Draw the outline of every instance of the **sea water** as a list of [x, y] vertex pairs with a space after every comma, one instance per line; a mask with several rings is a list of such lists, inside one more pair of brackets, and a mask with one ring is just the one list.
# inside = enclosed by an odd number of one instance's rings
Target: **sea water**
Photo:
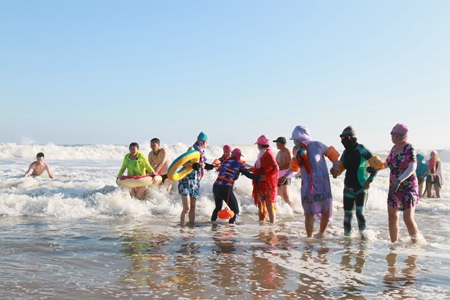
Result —
[[[440, 151], [445, 177], [441, 199], [420, 199], [415, 216], [420, 232], [419, 242], [413, 245], [400, 219], [400, 241], [392, 244], [389, 239], [386, 202], [389, 170], [381, 170], [372, 184], [366, 209], [367, 239], [361, 240], [354, 217], [352, 237], [343, 237], [342, 176], [331, 180], [334, 201], [333, 208], [334, 220], [329, 226], [324, 239], [307, 239], [299, 192], [302, 179], [292, 179], [291, 187], [292, 209], [279, 198], [277, 206], [277, 225], [260, 224], [251, 193], [251, 181], [243, 176], [234, 184], [241, 211], [237, 224], [229, 225], [225, 220], [211, 223], [209, 219], [214, 208], [212, 187], [217, 175], [214, 171], [207, 172], [202, 181], [201, 194], [197, 202], [196, 225], [180, 228], [179, 221], [182, 206], [175, 184], [170, 194], [155, 187], [149, 188], [144, 202], [131, 198], [127, 189], [118, 187], [114, 182], [123, 158], [128, 151], [125, 145], [80, 145], [76, 146], [0, 144], [0, 299], [328, 299], [448, 299], [450, 295], [450, 188], [450, 151]], [[51, 167], [53, 181], [46, 175], [36, 178], [22, 178], [37, 152], [45, 152], [45, 160]], [[234, 145], [241, 148], [247, 162], [255, 162], [257, 153], [256, 146]], [[189, 145], [178, 144], [165, 147], [174, 159], [185, 151]], [[221, 156], [221, 147], [210, 146], [207, 150], [209, 161]], [[151, 149], [143, 145], [140, 150], [146, 155]], [[385, 158], [388, 151], [375, 153]], [[428, 151], [421, 151], [428, 157]]]

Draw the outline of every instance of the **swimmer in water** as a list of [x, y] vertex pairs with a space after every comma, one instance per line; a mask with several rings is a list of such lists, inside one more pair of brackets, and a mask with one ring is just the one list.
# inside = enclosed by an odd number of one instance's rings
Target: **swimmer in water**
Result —
[[30, 165], [27, 171], [24, 175], [24, 177], [28, 177], [30, 175], [34, 177], [39, 176], [40, 176], [45, 172], [43, 171], [47, 171], [49, 178], [53, 179], [53, 176], [50, 171], [50, 167], [44, 160], [44, 153], [40, 152], [36, 155], [36, 161], [30, 164]]

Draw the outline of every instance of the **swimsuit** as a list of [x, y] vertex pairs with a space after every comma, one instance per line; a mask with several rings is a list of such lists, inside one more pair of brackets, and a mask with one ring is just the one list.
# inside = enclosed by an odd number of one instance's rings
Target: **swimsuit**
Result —
[[[178, 182], [178, 191], [180, 195], [184, 196], [188, 196], [197, 199], [200, 193], [200, 182], [202, 178], [204, 173], [204, 169], [200, 167], [199, 170], [193, 170], [185, 177]], [[196, 142], [193, 146], [188, 149], [188, 151], [194, 149], [200, 152], [200, 163], [205, 163], [207, 159], [206, 159], [204, 151], [198, 143]]]

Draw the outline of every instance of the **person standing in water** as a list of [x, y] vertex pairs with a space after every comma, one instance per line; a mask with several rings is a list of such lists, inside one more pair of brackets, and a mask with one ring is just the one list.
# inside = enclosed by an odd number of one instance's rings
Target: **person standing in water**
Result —
[[310, 136], [309, 131], [305, 126], [298, 125], [294, 128], [291, 138], [297, 147], [296, 155], [292, 158], [289, 169], [284, 176], [280, 177], [279, 184], [283, 184], [287, 177], [294, 173], [301, 171], [302, 182], [301, 191], [302, 206], [304, 210], [307, 237], [312, 237], [314, 230], [314, 222], [315, 218], [321, 220], [319, 232], [316, 238], [322, 238], [329, 222], [332, 220], [332, 196], [328, 170], [325, 159], [325, 155], [333, 163], [333, 167], [337, 170], [339, 154], [332, 145], [329, 147], [321, 142], [312, 140]]
[[268, 215], [270, 223], [276, 223], [276, 207], [277, 187], [278, 171], [279, 171], [277, 162], [270, 146], [270, 139], [265, 135], [261, 135], [256, 142], [259, 152], [257, 159], [254, 166], [251, 170], [253, 174], [260, 175], [266, 175], [266, 181], [253, 181], [253, 188], [252, 195], [255, 203], [258, 207], [259, 213], [259, 221], [264, 221]]
[[430, 158], [428, 162], [428, 170], [429, 174], [426, 181], [426, 188], [427, 198], [432, 198], [432, 187], [434, 187], [436, 195], [436, 199], [441, 197], [440, 193], [441, 187], [443, 183], [442, 168], [441, 162], [437, 151], [433, 150], [430, 154]]
[[343, 204], [344, 210], [344, 236], [351, 236], [353, 212], [355, 208], [358, 226], [361, 236], [364, 240], [364, 231], [366, 228], [366, 220], [364, 214], [364, 209], [368, 196], [368, 190], [378, 171], [374, 169], [368, 177], [366, 169], [369, 160], [374, 157], [372, 153], [361, 144], [358, 143], [352, 125], [345, 128], [340, 136], [342, 143], [345, 149], [341, 156], [339, 163], [342, 167], [337, 169], [332, 168], [330, 172], [335, 179], [345, 169]]
[[232, 153], [232, 146], [228, 144], [223, 146], [223, 152], [222, 156], [218, 158], [213, 161], [213, 164], [216, 170], [218, 170], [220, 166], [223, 162], [231, 157]]
[[150, 146], [152, 151], [149, 152], [148, 157], [149, 164], [154, 168], [154, 172], [162, 176], [164, 179], [163, 183], [166, 187], [166, 191], [170, 191], [172, 185], [169, 179], [167, 179], [167, 172], [169, 167], [172, 162], [170, 155], [160, 144], [160, 140], [157, 138], [153, 138], [150, 142]]
[[[129, 153], [125, 155], [121, 168], [118, 173], [116, 177], [116, 182], [123, 174], [126, 169], [127, 171], [127, 176], [144, 176], [147, 174], [153, 175], [155, 173], [154, 170], [149, 163], [146, 157], [139, 150], [139, 144], [133, 141], [129, 146]], [[144, 199], [145, 196], [146, 186], [130, 188], [130, 194], [131, 196], [140, 200]]]
[[53, 179], [53, 176], [50, 171], [50, 167], [44, 160], [44, 153], [40, 152], [36, 154], [36, 161], [30, 164], [30, 165], [27, 171], [24, 175], [23, 177], [27, 177], [31, 174], [32, 177], [41, 176], [45, 170], [50, 178]]
[[421, 154], [417, 154], [417, 162], [416, 175], [418, 180], [419, 190], [419, 198], [422, 198], [424, 195], [424, 183], [428, 175], [429, 171], [427, 164], [423, 162], [424, 158], [425, 157]]
[[[276, 156], [276, 161], [278, 165], [279, 169], [278, 178], [282, 176], [286, 173], [289, 168], [290, 163], [292, 156], [290, 149], [287, 148], [286, 145], [287, 142], [285, 137], [279, 137], [272, 142], [275, 142], [278, 150], [279, 150]], [[287, 178], [284, 184], [278, 185], [278, 192], [280, 196], [281, 196], [285, 203], [292, 207], [292, 204], [290, 200], [290, 188], [291, 178]]]
[[218, 170], [219, 174], [213, 186], [213, 193], [216, 206], [211, 217], [211, 221], [216, 221], [220, 210], [222, 209], [223, 201], [225, 201], [229, 207], [234, 213], [233, 217], [229, 219], [229, 224], [234, 224], [239, 214], [239, 208], [238, 203], [233, 191], [234, 183], [239, 177], [241, 173], [250, 179], [255, 180], [264, 180], [265, 176], [263, 175], [255, 175], [249, 172], [244, 164], [240, 160], [242, 153], [238, 147], [231, 151], [231, 157], [224, 161], [223, 161]]
[[407, 125], [402, 123], [398, 123], [393, 128], [391, 132], [391, 139], [394, 145], [384, 163], [384, 167], [389, 167], [390, 171], [388, 199], [387, 200], [388, 207], [389, 227], [390, 238], [393, 243], [398, 241], [399, 231], [399, 213], [403, 210], [403, 219], [411, 238], [412, 243], [416, 243], [418, 236], [418, 227], [414, 219], [415, 207], [419, 203], [418, 186], [418, 182], [415, 173], [417, 162], [416, 152], [413, 145], [409, 144], [407, 139], [409, 129]]
[[205, 150], [208, 144], [208, 136], [204, 132], [200, 132], [195, 143], [187, 150], [197, 150], [200, 154], [200, 160], [198, 163], [188, 162], [184, 165], [187, 166], [188, 164], [194, 169], [189, 174], [178, 182], [178, 191], [181, 196], [183, 207], [180, 217], [180, 222], [182, 227], [186, 226], [187, 220], [188, 218], [191, 225], [194, 225], [195, 219], [196, 201], [200, 192], [200, 182], [204, 174], [204, 170], [211, 170], [215, 167], [211, 164], [206, 163]]

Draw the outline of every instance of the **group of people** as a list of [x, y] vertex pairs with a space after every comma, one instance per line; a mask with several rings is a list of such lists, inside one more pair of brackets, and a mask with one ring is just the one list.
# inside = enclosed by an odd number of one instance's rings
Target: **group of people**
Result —
[[[427, 163], [423, 163], [424, 157], [422, 154], [417, 154], [418, 162], [416, 173], [418, 178], [419, 190], [419, 197], [423, 197], [426, 195], [427, 198], [435, 197], [436, 198], [441, 198], [440, 192], [444, 179], [443, 175], [441, 162], [437, 151], [433, 150], [430, 154], [430, 158]], [[433, 194], [432, 192], [433, 188], [435, 193]], [[425, 184], [425, 191], [424, 188], [424, 182]]]
[[[276, 141], [279, 152], [276, 158], [270, 146], [270, 139], [265, 135], [261, 135], [256, 142], [259, 152], [254, 166], [248, 170], [240, 160], [242, 154], [239, 149], [232, 150], [229, 158], [222, 160], [218, 172], [218, 177], [213, 186], [213, 191], [216, 207], [210, 220], [214, 222], [225, 201], [235, 215], [228, 221], [233, 224], [240, 212], [233, 190], [233, 185], [241, 173], [251, 179], [253, 183], [252, 196], [258, 208], [259, 221], [264, 221], [267, 217], [271, 223], [276, 223], [276, 198], [279, 188], [290, 185], [286, 181], [299, 171], [302, 179], [301, 190], [301, 199], [305, 217], [305, 225], [307, 236], [311, 238], [314, 234], [314, 220], [320, 220], [319, 230], [315, 237], [321, 238], [333, 216], [332, 195], [329, 174], [336, 178], [345, 170], [343, 198], [344, 206], [344, 235], [351, 235], [353, 215], [355, 212], [361, 237], [365, 238], [366, 221], [364, 211], [369, 189], [379, 170], [383, 168], [390, 168], [389, 190], [387, 198], [390, 240], [397, 243], [399, 234], [399, 214], [403, 211], [403, 219], [413, 243], [418, 240], [418, 227], [414, 219], [415, 208], [419, 200], [418, 180], [415, 172], [417, 167], [417, 157], [414, 147], [408, 141], [408, 125], [400, 123], [395, 125], [390, 134], [394, 145], [385, 161], [381, 161], [357, 140], [353, 126], [346, 127], [340, 135], [341, 142], [345, 149], [341, 156], [334, 147], [312, 139], [307, 128], [300, 125], [295, 127], [291, 136], [296, 148], [292, 158], [289, 151], [285, 151], [286, 139], [280, 136]], [[189, 214], [189, 221], [195, 222], [195, 200], [198, 196], [200, 183], [204, 170], [214, 169], [214, 165], [207, 166], [205, 155], [207, 136], [201, 133], [193, 147], [201, 152], [200, 166], [179, 183], [179, 190], [183, 200], [183, 212], [181, 218], [181, 225], [187, 224], [185, 214]], [[328, 171], [325, 156], [332, 162], [332, 168]], [[376, 167], [366, 167], [371, 160]], [[282, 196], [286, 203], [290, 203], [289, 198]], [[438, 168], [439, 164], [435, 163], [434, 168]]]
[[[139, 143], [134, 142], [129, 145], [129, 152], [125, 156], [121, 167], [116, 177], [116, 182], [121, 177], [126, 169], [128, 177], [129, 176], [161, 175], [163, 179], [162, 183], [167, 191], [169, 191], [171, 187], [171, 182], [167, 178], [167, 171], [172, 161], [168, 152], [162, 147], [158, 138], [153, 138], [150, 142], [151, 151], [149, 153], [147, 158], [139, 150]], [[130, 195], [140, 200], [144, 199], [146, 191], [146, 187], [145, 186], [130, 188]]]
[[[321, 238], [333, 217], [330, 173], [334, 179], [345, 171], [343, 196], [344, 216], [344, 236], [350, 236], [352, 231], [352, 218], [355, 213], [361, 238], [365, 238], [366, 221], [364, 212], [370, 186], [381, 168], [390, 168], [389, 187], [387, 198], [390, 240], [394, 243], [399, 239], [399, 214], [403, 211], [403, 219], [413, 243], [418, 239], [418, 228], [414, 218], [415, 209], [420, 197], [427, 192], [427, 197], [431, 197], [431, 189], [435, 189], [436, 197], [440, 197], [440, 189], [443, 183], [442, 167], [437, 151], [433, 151], [427, 164], [423, 163], [424, 155], [418, 154], [408, 140], [409, 127], [405, 124], [397, 123], [390, 133], [393, 146], [386, 160], [382, 162], [357, 140], [353, 126], [346, 127], [340, 135], [341, 142], [345, 149], [341, 155], [334, 147], [312, 139], [307, 128], [300, 125], [295, 127], [290, 138], [295, 146], [292, 153], [286, 146], [286, 138], [280, 136], [274, 141], [279, 151], [275, 157], [270, 144], [270, 140], [265, 134], [257, 138], [256, 144], [259, 152], [255, 163], [252, 167], [242, 160], [243, 155], [239, 148], [232, 149], [230, 145], [223, 146], [223, 155], [211, 164], [207, 163], [205, 151], [208, 144], [208, 135], [201, 131], [196, 141], [188, 150], [197, 150], [200, 154], [200, 160], [185, 162], [184, 167], [193, 170], [178, 182], [178, 192], [181, 196], [183, 208], [180, 217], [181, 226], [195, 222], [196, 201], [199, 197], [201, 181], [205, 171], [217, 170], [217, 178], [213, 186], [213, 192], [215, 207], [210, 221], [216, 221], [225, 202], [232, 213], [229, 217], [229, 223], [235, 223], [240, 213], [238, 202], [234, 193], [234, 183], [242, 174], [252, 180], [252, 196], [257, 207], [260, 222], [268, 219], [270, 223], [276, 223], [276, 199], [279, 194], [287, 204], [292, 206], [289, 196], [290, 179], [296, 174], [301, 177], [301, 199], [307, 236], [312, 238], [314, 234], [314, 221], [320, 221], [319, 230], [315, 236]], [[159, 139], [155, 138], [150, 141], [151, 151], [146, 158], [140, 151], [138, 143], [131, 143], [116, 179], [121, 177], [126, 169], [129, 176], [162, 175], [164, 188], [169, 192], [172, 183], [167, 177], [167, 172], [172, 161], [168, 152], [161, 145]], [[52, 179], [49, 165], [44, 162], [44, 153], [38, 153], [36, 162], [32, 163], [24, 176], [40, 176], [45, 170]], [[144, 199], [146, 187], [130, 188], [130, 194], [137, 199]], [[332, 162], [332, 168], [328, 171], [325, 156]], [[426, 191], [422, 190], [426, 181]]]

